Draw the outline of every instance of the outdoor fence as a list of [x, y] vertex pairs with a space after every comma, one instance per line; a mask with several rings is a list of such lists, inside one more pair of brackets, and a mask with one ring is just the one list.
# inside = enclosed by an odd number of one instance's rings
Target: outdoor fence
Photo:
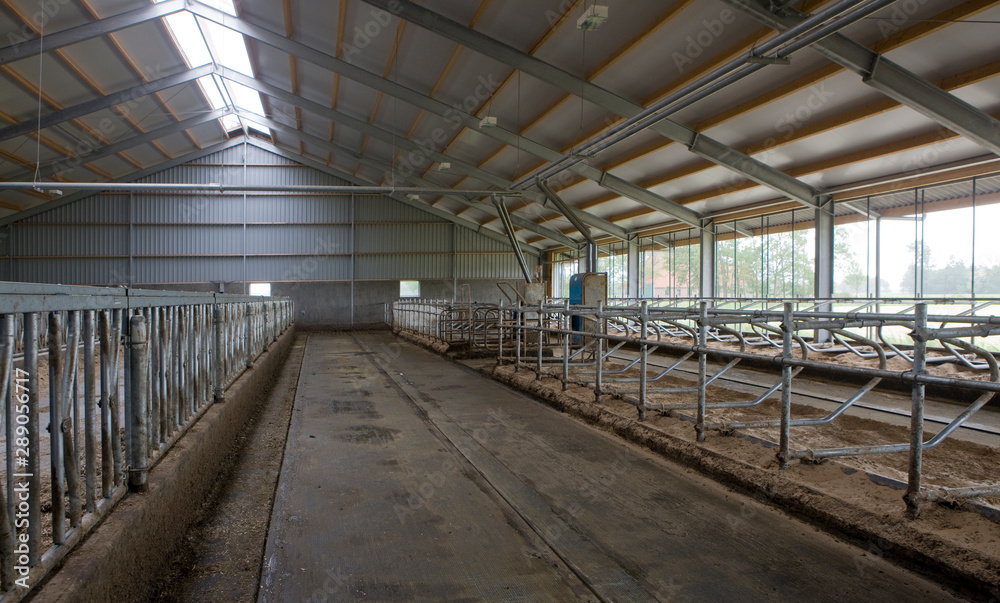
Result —
[[[639, 420], [645, 420], [647, 411], [695, 410], [696, 440], [703, 441], [708, 431], [729, 433], [737, 429], [779, 428], [778, 457], [784, 469], [793, 458], [815, 461], [836, 457], [909, 452], [909, 466], [906, 499], [909, 515], [916, 517], [923, 502], [1000, 495], [1000, 484], [964, 488], [926, 489], [921, 486], [923, 452], [939, 445], [1000, 392], [1000, 371], [994, 354], [1000, 334], [1000, 316], [982, 314], [995, 308], [995, 301], [919, 300], [835, 300], [666, 300], [594, 307], [570, 306], [567, 302], [516, 306], [430, 302], [398, 302], [394, 307], [394, 327], [451, 343], [461, 343], [495, 353], [498, 363], [535, 371], [537, 380], [548, 374], [561, 379], [564, 391], [572, 383], [591, 387], [599, 404], [611, 384], [619, 398], [637, 407]], [[802, 450], [790, 447], [790, 431], [830, 424], [880, 384], [891, 383], [911, 390], [909, 441]], [[792, 383], [805, 368], [815, 374], [861, 384], [831, 412], [820, 418], [792, 417]], [[749, 360], [772, 366], [781, 375], [755, 399], [746, 401], [713, 401], [709, 388], [741, 362]], [[925, 440], [924, 401], [928, 384], [973, 393], [976, 399], [937, 433]], [[706, 419], [706, 411], [754, 407], [779, 394], [780, 409], [775, 417], [749, 422]], [[697, 361], [697, 379], [689, 386], [668, 385], [665, 378], [688, 360]], [[929, 374], [928, 365], [954, 363], [970, 373], [969, 378]], [[692, 402], [654, 402], [651, 397], [658, 394], [695, 394]], [[905, 364], [904, 370], [890, 370], [886, 363], [896, 357]], [[929, 307], [959, 310], [948, 314], [928, 314]], [[721, 367], [709, 374], [709, 357], [721, 360]], [[859, 361], [845, 364], [832, 359], [845, 354]]]
[[0, 400], [5, 400], [4, 433], [5, 492], [0, 493], [0, 552], [3, 603], [19, 601], [61, 561], [128, 491], [145, 491], [148, 472], [213, 403], [224, 400], [226, 389], [292, 324], [294, 313], [290, 300], [220, 294], [0, 283]]

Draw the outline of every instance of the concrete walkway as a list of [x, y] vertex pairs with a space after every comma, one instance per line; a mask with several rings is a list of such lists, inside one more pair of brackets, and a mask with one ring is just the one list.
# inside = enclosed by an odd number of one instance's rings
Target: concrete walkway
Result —
[[454, 601], [763, 601], [952, 600], [942, 589], [927, 581], [639, 449], [630, 446], [472, 372], [383, 333], [311, 335], [307, 345], [267, 545], [259, 601], [395, 600]]

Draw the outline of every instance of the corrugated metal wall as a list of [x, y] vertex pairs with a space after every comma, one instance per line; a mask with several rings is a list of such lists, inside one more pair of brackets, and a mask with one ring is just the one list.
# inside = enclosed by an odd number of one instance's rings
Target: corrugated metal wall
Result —
[[[376, 195], [170, 194], [98, 194], [0, 229], [0, 279], [71, 284], [169, 284], [322, 281], [371, 281], [412, 279], [517, 279], [521, 273], [509, 246], [396, 201]], [[345, 185], [343, 181], [253, 146], [234, 147], [146, 178], [146, 182], [222, 183], [287, 186], [302, 185]], [[538, 257], [527, 255], [533, 268]]]

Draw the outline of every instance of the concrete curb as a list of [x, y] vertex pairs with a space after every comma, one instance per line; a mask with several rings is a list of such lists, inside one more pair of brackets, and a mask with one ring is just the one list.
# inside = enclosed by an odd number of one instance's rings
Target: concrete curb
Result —
[[254, 409], [269, 395], [275, 376], [288, 356], [296, 331], [294, 324], [227, 390], [225, 402], [211, 406], [204, 415], [176, 444], [162, 461], [148, 474], [149, 492], [126, 496], [92, 534], [68, 556], [63, 566], [35, 591], [30, 601], [38, 602], [91, 603], [97, 601], [147, 601], [154, 582], [195, 518], [201, 502], [211, 489], [221, 469], [219, 460], [225, 457]]

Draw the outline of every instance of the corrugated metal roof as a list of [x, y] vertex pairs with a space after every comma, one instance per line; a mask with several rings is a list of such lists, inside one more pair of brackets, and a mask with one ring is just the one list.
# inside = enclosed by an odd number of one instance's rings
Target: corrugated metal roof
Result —
[[[197, 158], [148, 180], [241, 183], [244, 173], [233, 169], [212, 171], [211, 163], [248, 164], [291, 165], [297, 156], [316, 161], [357, 179], [403, 185], [427, 181], [458, 187], [498, 187], [467, 171], [436, 172], [437, 158], [408, 163], [407, 137], [464, 164], [491, 172], [490, 182], [508, 183], [529, 175], [551, 157], [611, 128], [620, 118], [608, 106], [623, 102], [649, 106], [714, 65], [743, 56], [770, 38], [757, 21], [737, 8], [705, 2], [632, 2], [611, 5], [611, 17], [599, 30], [584, 33], [575, 26], [583, 7], [558, 0], [510, 0], [500, 3], [448, 0], [415, 3], [439, 16], [432, 27], [404, 21], [360, 0], [344, 0], [343, 6], [317, 0], [241, 0], [239, 16], [225, 19], [261, 29], [244, 37], [260, 81], [284, 91], [282, 100], [263, 95], [269, 117], [293, 129], [273, 136], [284, 158], [250, 146], [237, 146], [216, 157]], [[0, 64], [0, 128], [22, 124], [20, 133], [0, 142], [0, 178], [30, 179], [37, 157], [44, 166], [89, 153], [80, 150], [133, 139], [164, 127], [153, 140], [62, 172], [63, 177], [92, 181], [121, 178], [228, 140], [218, 121], [182, 129], [177, 123], [209, 112], [213, 106], [194, 80], [152, 92], [158, 79], [191, 72], [162, 18], [140, 19], [109, 34], [100, 27], [61, 48], [44, 47], [40, 81], [39, 56], [32, 51]], [[890, 103], [858, 75], [833, 67], [819, 53], [795, 52], [791, 65], [766, 68], [671, 115], [671, 119], [823, 190], [979, 159], [989, 149], [943, 130], [920, 112]], [[1000, 51], [1000, 37], [983, 35], [985, 24], [1000, 19], [1000, 6], [928, 0], [906, 5], [907, 19], [898, 24], [891, 7], [845, 28], [842, 34], [865, 44], [989, 114], [996, 113], [1000, 75], [993, 59]], [[737, 176], [648, 129], [584, 161], [629, 183], [708, 216], [785, 197], [781, 193]], [[572, 177], [553, 184], [567, 203], [629, 230], [674, 225], [675, 219], [593, 181]], [[45, 35], [93, 25], [101, 19], [151, 8], [150, 0], [89, 0], [85, 3], [63, 3], [43, 19]], [[502, 61], [504, 55], [460, 45], [439, 30], [445, 18], [474, 36], [487, 36], [564, 72], [565, 79], [528, 74]], [[0, 30], [13, 33], [0, 43], [0, 51], [18, 52], [37, 37], [37, 0], [9, 0], [0, 5]], [[134, 87], [141, 87], [118, 106], [87, 109], [42, 129], [40, 151], [29, 128], [37, 117], [40, 87], [43, 115], [50, 116]], [[314, 170], [293, 177], [288, 170], [251, 166], [245, 176], [264, 184], [343, 182]], [[542, 226], [517, 233], [543, 247], [552, 246], [552, 210], [531, 204], [514, 212]], [[373, 222], [435, 220], [417, 211], [365, 202], [354, 219]], [[495, 131], [457, 126], [455, 107], [477, 120], [494, 116], [504, 131], [521, 133], [531, 144], [500, 142]], [[0, 219], [46, 203], [46, 196], [0, 191]], [[423, 201], [498, 229], [495, 220], [431, 196]], [[358, 126], [307, 105], [306, 100], [347, 115], [394, 138], [372, 137]], [[958, 198], [964, 191], [951, 185], [923, 193], [925, 203]], [[585, 81], [592, 82], [620, 101], [580, 100]], [[873, 198], [872, 209], [900, 207], [905, 195]], [[215, 19], [213, 11], [195, 2], [177, 6]], [[342, 208], [337, 208], [330, 221], [342, 221]]]

